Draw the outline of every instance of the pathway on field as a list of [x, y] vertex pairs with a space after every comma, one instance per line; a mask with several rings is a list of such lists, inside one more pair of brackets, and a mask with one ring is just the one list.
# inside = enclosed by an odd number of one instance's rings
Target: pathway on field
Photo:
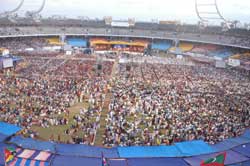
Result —
[[[105, 96], [105, 100], [103, 105], [102, 110], [100, 117], [100, 126], [96, 133], [94, 145], [101, 146], [103, 145], [102, 140], [103, 142], [103, 137], [105, 133], [106, 122], [105, 121], [106, 118], [109, 110], [108, 111], [109, 107], [109, 105], [112, 95], [112, 91], [111, 93], [112, 87], [112, 85], [109, 86], [111, 86], [109, 90], [109, 92], [108, 90]], [[118, 68], [118, 66], [119, 58], [117, 58], [114, 63], [110, 77], [110, 80], [115, 77], [116, 72]]]

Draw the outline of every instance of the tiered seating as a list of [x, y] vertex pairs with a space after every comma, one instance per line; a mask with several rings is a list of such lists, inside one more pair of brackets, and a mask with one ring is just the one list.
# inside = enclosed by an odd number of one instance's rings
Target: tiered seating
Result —
[[153, 42], [152, 45], [152, 49], [154, 49], [164, 51], [168, 50], [171, 46], [171, 43], [169, 42]]
[[193, 49], [194, 45], [192, 43], [188, 43], [184, 42], [182, 44], [181, 42], [177, 48], [173, 47], [172, 47], [169, 49], [170, 51], [183, 52], [191, 51]]
[[210, 56], [213, 56], [221, 58], [227, 58], [231, 56], [233, 54], [231, 50], [227, 49], [222, 49], [209, 53]]
[[194, 46], [192, 43], [185, 43], [187, 42], [183, 43], [185, 42], [179, 44], [179, 48], [184, 52], [186, 52], [192, 50]]
[[48, 43], [52, 45], [63, 45], [63, 44], [59, 39], [58, 37], [53, 37], [51, 38], [47, 38]]
[[250, 59], [250, 53], [245, 53], [241, 54], [235, 54], [231, 56], [231, 58], [243, 60], [241, 61], [249, 61]]
[[87, 47], [87, 40], [86, 39], [78, 38], [68, 38], [67, 40], [67, 44], [75, 47]]
[[209, 44], [201, 44], [194, 46], [194, 48], [192, 50], [192, 52], [197, 53], [203, 53], [203, 54], [211, 51], [215, 51], [219, 49], [220, 47], [220, 46]]

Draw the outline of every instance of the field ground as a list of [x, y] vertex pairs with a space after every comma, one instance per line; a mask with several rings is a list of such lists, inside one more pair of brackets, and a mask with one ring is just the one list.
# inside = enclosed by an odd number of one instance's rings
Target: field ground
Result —
[[[53, 132], [54, 138], [56, 141], [58, 138], [59, 133], [60, 135], [61, 142], [65, 142], [70, 141], [70, 136], [64, 133], [64, 131], [70, 127], [70, 125], [74, 123], [73, 120], [73, 116], [80, 113], [80, 108], [86, 108], [88, 107], [87, 103], [78, 103], [69, 108], [70, 113], [69, 116], [69, 123], [66, 125], [50, 126], [52, 127], [46, 128], [35, 126], [32, 127], [33, 130], [38, 132], [39, 134], [39, 139], [44, 140], [49, 140]], [[82, 135], [80, 134], [77, 136], [82, 137]], [[59, 116], [63, 116], [66, 114], [61, 114], [63, 115], [59, 115]]]
[[[54, 140], [58, 141], [58, 135], [60, 135], [60, 142], [66, 142], [71, 141], [71, 137], [69, 135], [65, 134], [65, 130], [70, 128], [71, 125], [74, 124], [73, 116], [80, 113], [80, 108], [86, 108], [86, 110], [89, 106], [88, 101], [84, 101], [83, 103], [78, 103], [69, 108], [70, 113], [69, 116], [69, 123], [66, 125], [51, 126], [48, 128], [46, 128], [35, 126], [32, 127], [32, 130], [37, 131], [39, 135], [38, 139], [48, 141], [51, 137], [53, 133]], [[103, 137], [103, 136], [105, 132], [105, 128], [106, 126], [105, 121], [106, 115], [107, 117], [109, 103], [112, 95], [111, 92], [108, 92], [105, 99], [104, 104], [102, 107], [102, 110], [100, 120], [100, 128], [97, 129], [97, 132], [95, 137], [94, 144], [100, 146], [102, 145]], [[115, 76], [115, 73], [117, 69], [118, 64], [118, 60], [117, 58], [113, 66], [111, 75], [110, 76], [111, 78]], [[83, 137], [83, 133], [81, 132], [76, 133], [78, 134], [74, 134], [74, 136], [78, 136], [81, 138]], [[96, 116], [90, 118], [91, 123], [92, 121], [94, 122], [97, 115], [94, 115]], [[57, 115], [62, 117], [66, 115], [64, 114], [60, 115]]]

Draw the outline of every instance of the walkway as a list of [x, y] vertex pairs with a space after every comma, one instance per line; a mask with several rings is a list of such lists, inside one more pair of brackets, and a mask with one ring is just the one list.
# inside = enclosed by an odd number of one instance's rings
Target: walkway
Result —
[[[95, 135], [95, 141], [94, 145], [101, 146], [103, 145], [102, 140], [103, 142], [103, 137], [105, 134], [105, 130], [106, 124], [105, 120], [107, 116], [109, 109], [109, 105], [112, 95], [112, 91], [111, 93], [112, 88], [112, 86], [107, 92], [105, 96], [105, 99], [102, 110], [100, 117], [100, 127], [101, 128], [97, 129], [96, 137]], [[114, 63], [110, 77], [110, 82], [115, 76], [115, 74], [117, 70], [118, 66], [119, 58], [117, 58]]]

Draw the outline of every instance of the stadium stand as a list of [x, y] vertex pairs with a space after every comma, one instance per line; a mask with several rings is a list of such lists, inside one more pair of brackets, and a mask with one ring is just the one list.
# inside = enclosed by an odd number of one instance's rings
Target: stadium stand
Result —
[[52, 38], [47, 38], [47, 42], [48, 40], [49, 44], [54, 45], [63, 45], [63, 43], [61, 43], [60, 39], [57, 37], [50, 37]]
[[[51, 165], [62, 166], [69, 166], [83, 164], [97, 166], [101, 165], [101, 158], [103, 154], [106, 157], [110, 166], [122, 165], [131, 166], [153, 166], [151, 165], [164, 166], [172, 165], [181, 166], [185, 166], [189, 165], [194, 166], [199, 165], [201, 160], [213, 157], [222, 152], [227, 152], [228, 158], [225, 164], [233, 166], [250, 166], [250, 153], [249, 148], [250, 144], [250, 130], [247, 130], [243, 135], [239, 136], [249, 123], [249, 119], [238, 119], [236, 114], [237, 122], [231, 126], [227, 126], [226, 129], [219, 126], [215, 126], [211, 123], [212, 128], [211, 131], [205, 131], [206, 127], [202, 126], [202, 119], [199, 125], [202, 129], [192, 131], [192, 127], [199, 128], [188, 123], [184, 124], [179, 123], [181, 127], [191, 131], [190, 133], [182, 131], [169, 130], [175, 138], [164, 138], [163, 140], [161, 136], [168, 135], [157, 129], [163, 127], [156, 122], [173, 115], [162, 114], [159, 107], [159, 114], [151, 113], [152, 117], [145, 126], [150, 123], [151, 127], [152, 133], [148, 134], [144, 127], [139, 126], [146, 132], [138, 131], [138, 138], [136, 135], [137, 142], [127, 143], [134, 137], [135, 131], [130, 130], [134, 127], [129, 126], [131, 122], [127, 121], [125, 125], [130, 127], [126, 128], [133, 132], [129, 133], [117, 131], [121, 128], [110, 132], [110, 135], [105, 133], [104, 137], [110, 137], [111, 140], [119, 140], [113, 143], [108, 139], [102, 143], [113, 148], [104, 148], [95, 146], [83, 145], [78, 145], [78, 142], [73, 141], [74, 144], [60, 144], [65, 141], [60, 143], [39, 141], [35, 139], [28, 138], [24, 138], [20, 136], [14, 136], [7, 142], [8, 144], [3, 143], [8, 137], [19, 131], [19, 130], [4, 124], [2, 128], [0, 122], [0, 150], [3, 151], [4, 147], [11, 146], [16, 146], [24, 151], [27, 150], [34, 150], [37, 154], [41, 151], [47, 151], [54, 154], [49, 161], [43, 164], [48, 165], [51, 161]], [[10, 41], [7, 46], [16, 50], [29, 47], [39, 50], [40, 46], [46, 46], [47, 43], [54, 45], [62, 45], [58, 37], [46, 37], [48, 34], [52, 36], [60, 36], [60, 34], [74, 33], [83, 35], [90, 34], [105, 36], [114, 35], [119, 36], [126, 35], [137, 36], [145, 38], [172, 38], [176, 37], [176, 26], [172, 25], [152, 25], [145, 23], [138, 23], [133, 30], [115, 28], [113, 29], [107, 29], [102, 21], [96, 21], [78, 22], [74, 20], [69, 21], [59, 21], [51, 27], [45, 25], [52, 22], [45, 20], [40, 28], [29, 24], [28, 22], [26, 26], [14, 27], [2, 27], [0, 24], [0, 35], [6, 35], [10, 36], [19, 35], [31, 35], [42, 36], [48, 42], [45, 42], [40, 39], [30, 40], [30, 38], [24, 40], [26, 42], [21, 42], [20, 38]], [[204, 101], [199, 101], [199, 94], [195, 103], [205, 103], [211, 107], [204, 106], [204, 110], [211, 108], [213, 103], [215, 106], [225, 104], [222, 106], [230, 107], [228, 112], [235, 110], [248, 110], [250, 104], [242, 101], [248, 101], [231, 98], [232, 93], [237, 94], [238, 92], [243, 96], [249, 95], [247, 90], [248, 86], [237, 86], [245, 78], [233, 70], [225, 70], [225, 72], [219, 72], [214, 69], [209, 70], [210, 75], [205, 72], [207, 68], [197, 68], [192, 64], [190, 68], [180, 67], [171, 67], [171, 65], [163, 66], [159, 65], [151, 67], [159, 73], [161, 78], [175, 79], [180, 82], [184, 81], [186, 85], [180, 85], [180, 90], [183, 86], [187, 90], [200, 91], [197, 93], [203, 93], [208, 96], [212, 96], [211, 98], [204, 98]], [[222, 58], [228, 58], [233, 54], [231, 50], [224, 47], [211, 44], [193, 44], [188, 42], [194, 40], [205, 42], [218, 43], [225, 45], [237, 45], [237, 47], [241, 47], [245, 46], [250, 47], [250, 40], [246, 39], [242, 36], [230, 36], [236, 32], [227, 32], [224, 34], [217, 34], [215, 29], [205, 33], [194, 33], [188, 29], [197, 28], [190, 25], [190, 27], [180, 27], [180, 31], [186, 32], [178, 34], [178, 38], [184, 39], [180, 43], [178, 50], [185, 52], [191, 52], [204, 53], [211, 56], [216, 56]], [[26, 61], [30, 63], [27, 68], [18, 70], [17, 74], [23, 74], [19, 71], [27, 71], [21, 76], [29, 77], [28, 73], [32, 73], [32, 78], [39, 84], [44, 85], [33, 75], [43, 73], [45, 68], [52, 70], [46, 70], [47, 73], [51, 73], [55, 75], [68, 76], [70, 79], [60, 87], [65, 87], [65, 84], [70, 84], [71, 87], [75, 83], [69, 83], [72, 75], [95, 77], [81, 71], [94, 71], [94, 61], [84, 63], [83, 59], [80, 63], [78, 60], [60, 59], [62, 55], [57, 55], [50, 60], [45, 57], [51, 56], [46, 51], [42, 59], [36, 59], [41, 54], [22, 54], [25, 58], [30, 57], [32, 58]], [[93, 41], [101, 45], [114, 45], [118, 47], [121, 45], [138, 46], [146, 47], [147, 42], [134, 41], [134, 43], [127, 41], [133, 41], [129, 36], [124, 41], [119, 38], [115, 39], [108, 37], [108, 39], [104, 38], [97, 38]], [[222, 92], [228, 93], [226, 101], [216, 103], [210, 102], [213, 98], [213, 94], [218, 92], [224, 84], [219, 83], [231, 81], [226, 80], [233, 80], [232, 83], [235, 86], [226, 85]], [[153, 73], [152, 75], [148, 74], [152, 71], [149, 64], [141, 68], [140, 72], [133, 71], [142, 75], [147, 79], [158, 78], [157, 74]], [[68, 38], [67, 43], [72, 46], [77, 47], [86, 47], [87, 40], [80, 38]], [[152, 44], [152, 49], [165, 50], [170, 48], [172, 44], [165, 42], [156, 42]], [[13, 82], [12, 80], [23, 82], [30, 79], [15, 79], [10, 78], [3, 84], [5, 89]], [[184, 77], [193, 77], [192, 73], [196, 73], [200, 75], [209, 76], [208, 78], [195, 77], [193, 82]], [[104, 73], [111, 73], [110, 67], [104, 68], [107, 66], [112, 66], [112, 63], [104, 63], [103, 68]], [[89, 123], [90, 127], [86, 128], [82, 124], [81, 129], [88, 131], [93, 130], [96, 123]], [[154, 91], [155, 96], [161, 101], [162, 88]], [[43, 119], [41, 126], [49, 129], [50, 122]], [[189, 110], [194, 116], [202, 111], [198, 104], [198, 110]], [[182, 108], [183, 103], [175, 103], [178, 108], [181, 112], [188, 109]], [[114, 118], [120, 120], [110, 111], [110, 119], [104, 119], [114, 122]], [[62, 123], [66, 119], [49, 119], [55, 123]], [[237, 127], [240, 120], [244, 121], [246, 125], [243, 127]], [[226, 116], [223, 116], [222, 123], [230, 124]], [[105, 82], [104, 84], [93, 84], [95, 89], [99, 89], [100, 85], [106, 86]], [[84, 119], [79, 115], [75, 120], [81, 123]], [[0, 154], [0, 166], [4, 164], [2, 154]], [[154, 56], [149, 63], [156, 61], [162, 62]], [[238, 106], [243, 102], [245, 107], [240, 107], [234, 108], [234, 105]], [[86, 80], [85, 84], [92, 85], [91, 80]], [[90, 96], [97, 93], [92, 88], [86, 90], [94, 92]], [[180, 93], [173, 91], [177, 94], [168, 97], [174, 98]], [[150, 103], [148, 107], [152, 105], [158, 109], [158, 105]], [[84, 113], [93, 116], [88, 111], [94, 111], [90, 109]], [[14, 118], [10, 117], [6, 121], [12, 122]], [[30, 163], [33, 158], [29, 158], [25, 162]], [[37, 124], [37, 119], [32, 117], [33, 122]], [[170, 129], [169, 124], [164, 124], [164, 127]], [[67, 24], [66, 29], [59, 26]], [[166, 74], [162, 72], [161, 68], [165, 68]], [[206, 80], [207, 84], [203, 84], [199, 82]], [[180, 116], [176, 118], [177, 122], [183, 116]], [[141, 124], [147, 120], [140, 121], [140, 118], [137, 117]], [[138, 58], [143, 64], [143, 57]], [[168, 106], [170, 110], [177, 107]], [[143, 132], [144, 141], [140, 138]], [[178, 63], [174, 59], [172, 65]], [[26, 135], [32, 137], [33, 132]], [[22, 158], [16, 162], [24, 162]], [[196, 95], [186, 95], [192, 98]], [[242, 32], [245, 36], [249, 32]], [[115, 121], [113, 129], [117, 127]], [[101, 82], [97, 79], [92, 82]], [[92, 100], [98, 99], [94, 97], [89, 99]], [[23, 118], [28, 121], [32, 118], [28, 118]], [[198, 139], [205, 140], [208, 144]], [[57, 87], [56, 81], [52, 81]], [[65, 95], [68, 89], [64, 89]], [[185, 102], [188, 98], [182, 98]], [[121, 104], [125, 103], [121, 98]], [[13, 115], [15, 115], [16, 111], [12, 111]], [[151, 116], [145, 112], [145, 116]], [[78, 127], [72, 127], [72, 131]], [[106, 132], [112, 129], [106, 128]], [[118, 93], [122, 86], [119, 86]], [[184, 60], [182, 64], [187, 64]], [[109, 128], [111, 123], [107, 123]], [[31, 126], [26, 126], [26, 130]], [[122, 141], [122, 146], [118, 146]], [[216, 135], [217, 131], [221, 134]], [[16, 43], [22, 43], [21, 46]], [[111, 47], [102, 47], [105, 49]], [[137, 60], [134, 57], [133, 62]], [[80, 85], [82, 89], [85, 86]], [[242, 88], [240, 92], [237, 89]], [[131, 97], [129, 94], [125, 97]], [[216, 80], [220, 77], [220, 81]], [[144, 93], [139, 97], [143, 97]], [[55, 98], [51, 98], [53, 102]], [[211, 116], [211, 112], [207, 117]], [[123, 118], [121, 114], [118, 116]], [[144, 69], [149, 67], [149, 70]], [[108, 106], [113, 108], [113, 105]], [[172, 114], [177, 116], [177, 113]], [[70, 130], [65, 130], [69, 133]], [[149, 139], [144, 139], [147, 136]], [[224, 35], [229, 33], [231, 35]], [[247, 116], [250, 114], [246, 112]], [[151, 146], [153, 145], [160, 145], [158, 146]], [[182, 136], [183, 133], [186, 137]], [[74, 58], [78, 58], [76, 55]], [[45, 82], [48, 80], [42, 80]], [[177, 134], [173, 134], [175, 131]], [[85, 143], [84, 141], [79, 143]], [[97, 90], [102, 94], [101, 91]], [[20, 124], [21, 122], [16, 122]]]
[[72, 46], [75, 47], [87, 47], [87, 40], [86, 39], [78, 38], [67, 38], [67, 44]]
[[206, 53], [211, 51], [215, 51], [219, 49], [220, 47], [220, 46], [209, 44], [195, 44], [192, 50], [191, 51], [191, 52], [198, 53]]
[[[174, 26], [164, 25], [166, 27], [160, 27], [157, 24], [153, 25], [154, 30], [148, 28], [153, 26], [147, 23], [142, 23], [139, 27], [136, 25], [132, 32], [130, 29], [112, 29], [111, 28], [109, 32], [105, 27], [104, 21], [89, 21], [83, 22], [79, 20], [72, 20], [56, 21], [52, 24], [53, 20], [44, 20], [39, 27], [34, 26], [28, 22], [23, 24], [27, 26], [22, 26], [22, 24], [17, 24], [13, 26], [6, 27], [4, 23], [0, 27], [0, 35], [4, 36], [25, 35], [48, 35], [55, 34], [53, 35], [66, 34], [83, 34], [83, 30], [85, 34], [89, 34], [123, 35], [128, 35], [140, 37], [141, 36], [146, 36], [150, 38], [161, 38], [172, 39], [176, 37], [176, 29], [174, 29], [175, 25]], [[222, 44], [223, 45], [231, 45], [245, 47], [250, 47], [250, 40], [246, 37], [249, 32], [245, 30], [241, 30], [237, 29], [226, 33], [222, 33], [217, 29], [221, 27], [210, 28], [200, 31], [199, 27], [195, 26], [186, 25], [186, 26], [179, 27], [179, 31], [184, 33], [178, 33], [178, 37], [186, 41], [195, 40], [201, 42]], [[148, 27], [140, 27], [144, 24]], [[63, 24], [66, 28], [61, 28]], [[82, 28], [85, 24], [87, 28]], [[193, 29], [191, 32], [189, 28]], [[49, 24], [51, 26], [45, 26]], [[196, 29], [197, 31], [193, 30]]]
[[178, 47], [171, 47], [169, 50], [172, 52], [180, 53], [183, 52], [187, 52], [192, 50], [194, 46], [192, 43], [184, 42], [180, 42]]
[[153, 42], [152, 45], [152, 49], [154, 49], [164, 51], [168, 50], [171, 46], [172, 45], [171, 42]]
[[222, 59], [230, 57], [233, 53], [228, 49], [222, 49], [212, 52], [209, 53], [209, 56], [212, 56], [222, 58]]
[[184, 52], [186, 52], [192, 50], [194, 46], [192, 43], [182, 42], [179, 44], [179, 48]]

